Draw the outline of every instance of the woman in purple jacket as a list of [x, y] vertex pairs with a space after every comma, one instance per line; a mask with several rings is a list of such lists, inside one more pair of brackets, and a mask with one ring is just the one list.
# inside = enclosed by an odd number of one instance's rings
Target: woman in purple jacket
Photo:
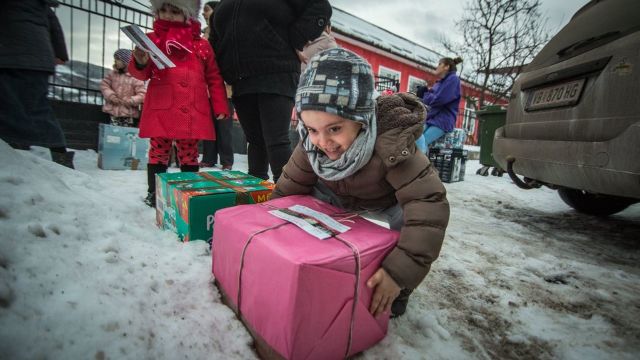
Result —
[[454, 59], [450, 58], [442, 58], [439, 63], [435, 71], [435, 75], [441, 78], [429, 89], [422, 87], [418, 89], [417, 96], [422, 99], [423, 103], [427, 105], [428, 109], [425, 127], [423, 134], [415, 143], [422, 152], [426, 152], [430, 144], [434, 142], [446, 133], [453, 131], [456, 121], [461, 94], [460, 80], [456, 73], [457, 70], [456, 65], [463, 61], [459, 56]]

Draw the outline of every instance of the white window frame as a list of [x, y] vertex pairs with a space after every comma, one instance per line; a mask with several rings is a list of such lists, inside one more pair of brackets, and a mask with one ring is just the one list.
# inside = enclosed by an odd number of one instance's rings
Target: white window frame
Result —
[[476, 128], [476, 121], [477, 117], [476, 115], [476, 111], [474, 107], [470, 106], [469, 107], [470, 103], [467, 99], [465, 102], [463, 117], [463, 121], [462, 126], [465, 130], [468, 136], [475, 134]]
[[423, 79], [409, 75], [408, 77], [408, 81], [406, 90], [407, 92], [416, 93], [416, 87], [417, 85], [424, 86], [427, 84], [427, 81]]
[[[379, 65], [378, 74], [378, 76], [390, 78], [393, 78], [399, 82], [400, 82], [402, 73], [399, 71], [389, 68], [386, 67], [382, 65]], [[397, 89], [398, 92], [401, 89]], [[386, 74], [384, 73], [382, 72], [386, 72]]]

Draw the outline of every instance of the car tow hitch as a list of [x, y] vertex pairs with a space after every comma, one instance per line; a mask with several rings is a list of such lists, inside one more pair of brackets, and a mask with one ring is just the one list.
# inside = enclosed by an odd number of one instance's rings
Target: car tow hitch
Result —
[[509, 176], [515, 184], [517, 186], [523, 189], [530, 189], [539, 188], [544, 184], [539, 182], [535, 180], [524, 177], [522, 181], [518, 176], [517, 176], [513, 170], [513, 163], [515, 162], [515, 158], [511, 156], [506, 157], [507, 163], [507, 172]]

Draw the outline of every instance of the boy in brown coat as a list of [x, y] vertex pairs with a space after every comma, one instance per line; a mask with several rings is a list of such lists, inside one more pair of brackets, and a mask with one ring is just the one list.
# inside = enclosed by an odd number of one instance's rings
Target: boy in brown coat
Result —
[[400, 238], [396, 247], [384, 260], [381, 267], [366, 283], [371, 288], [375, 288], [370, 311], [375, 315], [391, 309], [393, 317], [402, 315], [405, 311], [409, 295], [421, 282], [427, 274], [431, 264], [439, 255], [449, 217], [449, 207], [444, 186], [425, 155], [416, 151], [415, 140], [422, 133], [425, 109], [419, 99], [409, 94], [396, 94], [375, 98], [373, 73], [369, 64], [359, 56], [345, 49], [329, 49], [313, 57], [301, 77], [296, 96], [296, 110], [301, 120], [297, 128], [302, 140], [295, 149], [276, 185], [273, 196], [278, 197], [299, 194], [310, 194], [320, 199], [349, 210], [375, 212], [385, 215], [389, 220], [391, 228], [400, 231]]

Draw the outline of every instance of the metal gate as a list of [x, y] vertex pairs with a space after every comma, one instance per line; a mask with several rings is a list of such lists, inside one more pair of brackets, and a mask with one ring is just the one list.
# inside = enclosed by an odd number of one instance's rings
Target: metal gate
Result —
[[137, 0], [59, 0], [59, 6], [54, 9], [63, 29], [70, 59], [65, 65], [57, 65], [55, 74], [50, 77], [48, 96], [55, 114], [64, 131], [68, 147], [75, 149], [97, 149], [99, 123], [109, 123], [109, 115], [102, 112], [103, 98], [100, 89], [100, 84], [105, 75], [111, 70], [113, 62], [113, 53], [119, 48], [132, 48], [132, 43], [119, 29], [126, 24], [135, 24], [146, 30], [151, 29], [153, 22], [148, 6]]
[[56, 66], [55, 75], [50, 78], [49, 91], [48, 95], [51, 100], [88, 104], [102, 105], [103, 99], [100, 90], [100, 82], [111, 68], [113, 63], [113, 53], [119, 48], [127, 48], [132, 49], [133, 45], [129, 39], [120, 32], [120, 27], [129, 24], [135, 24], [146, 30], [150, 30], [153, 23], [153, 16], [149, 12], [149, 6], [138, 0], [59, 0], [59, 6], [54, 10], [62, 26], [70, 59], [66, 64]]

